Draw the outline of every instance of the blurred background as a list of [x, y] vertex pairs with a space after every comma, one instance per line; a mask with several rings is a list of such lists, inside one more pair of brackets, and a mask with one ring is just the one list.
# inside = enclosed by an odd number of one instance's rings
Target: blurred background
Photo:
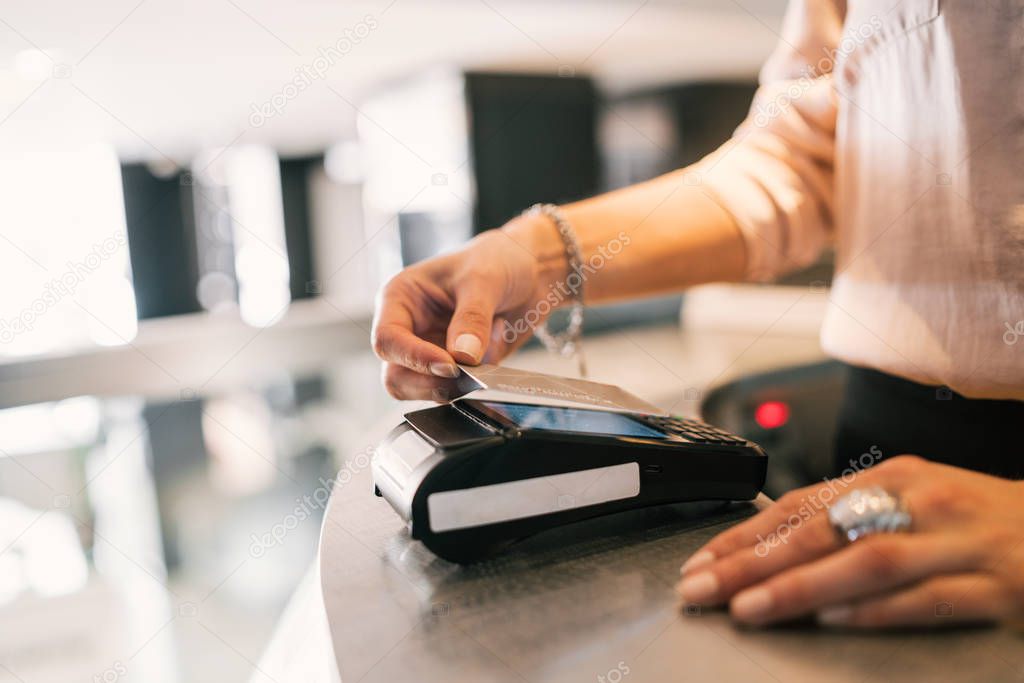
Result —
[[[402, 266], [450, 249], [539, 201], [563, 202], [633, 183], [695, 161], [725, 140], [747, 112], [760, 65], [777, 41], [784, 0], [413, 0], [271, 2], [267, 0], [99, 0], [89, 3], [17, 0], [0, 9], [0, 681], [243, 681], [252, 676], [289, 597], [314, 565], [320, 520], [338, 468], [359, 466], [380, 429], [392, 426], [404, 408], [384, 394], [368, 341], [374, 292]], [[819, 360], [817, 324], [832, 266], [827, 254], [819, 264], [775, 286], [725, 286], [592, 311], [587, 330], [594, 379], [615, 382], [678, 413], [706, 413], [728, 428], [754, 436], [791, 467], [773, 467], [774, 492], [816, 476], [838, 374]], [[568, 375], [576, 367], [532, 348], [509, 363]], [[642, 350], [626, 368], [616, 361], [624, 347]]]

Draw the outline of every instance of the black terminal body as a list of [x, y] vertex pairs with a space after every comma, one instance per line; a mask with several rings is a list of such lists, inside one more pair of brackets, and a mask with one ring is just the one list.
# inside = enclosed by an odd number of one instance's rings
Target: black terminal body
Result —
[[411, 535], [444, 559], [464, 563], [487, 557], [511, 543], [550, 528], [621, 511], [659, 504], [717, 500], [752, 500], [765, 482], [767, 458], [760, 446], [696, 420], [562, 406], [466, 399], [409, 413], [382, 443], [372, 465], [376, 493], [386, 498], [410, 526]]

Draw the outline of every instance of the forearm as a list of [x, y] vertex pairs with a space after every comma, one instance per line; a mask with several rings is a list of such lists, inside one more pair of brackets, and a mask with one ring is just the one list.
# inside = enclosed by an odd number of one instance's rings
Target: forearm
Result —
[[[560, 207], [580, 240], [585, 270], [585, 297], [588, 302], [600, 302], [657, 294], [707, 282], [738, 280], [744, 275], [746, 257], [743, 239], [731, 216], [697, 186], [685, 181], [686, 168], [649, 181]], [[541, 280], [552, 285], [564, 281], [568, 274], [565, 247], [549, 218], [538, 216], [517, 219], [504, 228], [505, 232], [537, 257], [541, 272]]]

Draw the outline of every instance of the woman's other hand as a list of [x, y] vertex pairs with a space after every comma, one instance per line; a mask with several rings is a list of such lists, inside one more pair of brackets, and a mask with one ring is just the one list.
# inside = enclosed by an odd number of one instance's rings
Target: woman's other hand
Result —
[[[764, 511], [712, 539], [683, 566], [679, 591], [686, 602], [705, 605], [728, 604], [733, 617], [740, 622], [759, 625], [813, 615], [826, 625], [860, 628], [915, 626], [1024, 618], [1024, 482], [1011, 481], [903, 455], [844, 478], [792, 491]], [[876, 486], [901, 497], [912, 515], [912, 529], [905, 533], [878, 533], [847, 544], [842, 542], [828, 520], [827, 506], [853, 489]]]

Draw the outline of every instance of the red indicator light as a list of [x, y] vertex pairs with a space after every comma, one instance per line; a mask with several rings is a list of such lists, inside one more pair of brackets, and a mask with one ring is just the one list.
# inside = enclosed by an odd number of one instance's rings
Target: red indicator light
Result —
[[754, 416], [756, 421], [759, 426], [765, 429], [775, 429], [783, 426], [788, 422], [790, 415], [790, 409], [787, 403], [780, 401], [767, 401], [762, 403], [756, 408]]

